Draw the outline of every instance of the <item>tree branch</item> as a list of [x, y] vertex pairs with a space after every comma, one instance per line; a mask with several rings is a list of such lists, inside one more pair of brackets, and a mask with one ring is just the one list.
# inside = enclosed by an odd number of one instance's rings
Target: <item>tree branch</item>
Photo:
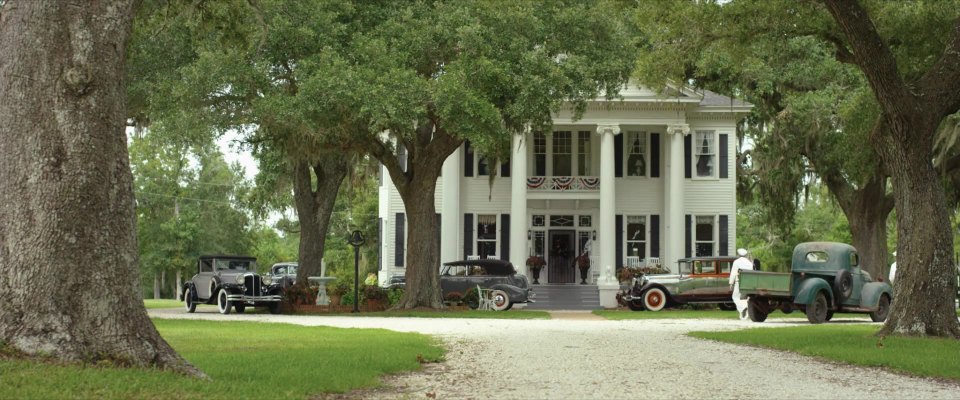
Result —
[[960, 110], [960, 90], [957, 90], [956, 85], [948, 82], [960, 82], [960, 16], [954, 22], [951, 37], [947, 44], [941, 57], [919, 81], [918, 85], [923, 97], [921, 101], [925, 102], [928, 109], [936, 111], [934, 117], [939, 120]]
[[884, 110], [892, 116], [902, 116], [906, 113], [902, 111], [904, 107], [914, 104], [904, 104], [904, 100], [915, 101], [914, 97], [903, 80], [898, 70], [896, 60], [889, 48], [881, 38], [867, 12], [857, 0], [824, 0], [825, 5], [845, 35], [848, 43], [853, 51], [853, 56], [857, 66], [861, 69], [866, 76], [879, 102]]

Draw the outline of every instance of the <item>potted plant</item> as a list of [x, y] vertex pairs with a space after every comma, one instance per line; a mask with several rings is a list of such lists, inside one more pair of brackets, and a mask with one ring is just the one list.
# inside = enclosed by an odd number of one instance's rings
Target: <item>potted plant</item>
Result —
[[638, 278], [643, 277], [644, 273], [642, 268], [636, 267], [623, 266], [619, 269], [618, 274], [618, 280], [622, 283], [630, 284], [634, 278]]
[[447, 305], [451, 306], [455, 306], [460, 305], [463, 299], [463, 295], [460, 292], [455, 291], [447, 293], [444, 297], [444, 301]]
[[330, 288], [329, 287], [328, 293], [330, 297], [330, 305], [341, 305], [342, 298], [345, 294], [351, 291], [351, 282], [346, 279], [338, 278]]
[[587, 273], [590, 267], [590, 262], [589, 258], [585, 253], [576, 258], [576, 265], [580, 271], [581, 280], [581, 284], [586, 284]]
[[380, 308], [384, 307], [387, 301], [387, 293], [385, 289], [379, 286], [375, 285], [368, 285], [363, 288], [363, 294], [366, 300], [366, 304], [371, 308]]
[[539, 284], [538, 280], [542, 269], [546, 264], [545, 260], [541, 257], [537, 255], [532, 255], [526, 260], [526, 264], [530, 269], [532, 273], [534, 279], [533, 284]]

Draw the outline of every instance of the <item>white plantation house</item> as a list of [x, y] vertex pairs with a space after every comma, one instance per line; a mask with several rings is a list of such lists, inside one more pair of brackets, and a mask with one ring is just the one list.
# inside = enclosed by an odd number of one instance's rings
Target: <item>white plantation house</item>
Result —
[[[621, 94], [623, 99], [592, 101], [581, 119], [574, 121], [572, 110], [564, 109], [555, 116], [552, 133], [514, 136], [509, 161], [495, 164], [479, 156], [467, 142], [446, 159], [436, 190], [437, 219], [440, 226], [441, 263], [468, 258], [497, 258], [511, 261], [521, 273], [531, 275], [524, 261], [533, 254], [548, 261], [540, 276], [540, 283], [557, 284], [580, 282], [574, 259], [582, 254], [590, 258], [589, 283], [598, 285], [602, 307], [614, 307], [618, 283], [614, 274], [617, 267], [657, 265], [676, 271], [676, 260], [684, 257], [733, 255], [736, 244], [735, 146], [737, 121], [749, 112], [752, 105], [707, 91], [678, 90], [667, 96], [631, 84]], [[387, 282], [392, 276], [404, 274], [406, 246], [416, 245], [408, 242], [404, 205], [383, 166], [379, 192], [380, 282]]]

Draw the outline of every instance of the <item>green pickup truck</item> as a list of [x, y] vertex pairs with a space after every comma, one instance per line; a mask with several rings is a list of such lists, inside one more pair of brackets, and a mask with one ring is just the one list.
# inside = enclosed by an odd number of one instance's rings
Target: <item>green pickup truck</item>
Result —
[[835, 312], [869, 313], [873, 321], [880, 322], [886, 319], [893, 296], [892, 286], [881, 278], [876, 281], [860, 267], [860, 259], [855, 248], [847, 244], [827, 242], [808, 242], [797, 245], [793, 250], [790, 273], [782, 273], [741, 270], [739, 277], [741, 298], [748, 299], [748, 314], [753, 322], [763, 322], [769, 313], [778, 309], [788, 314], [796, 309], [804, 311], [811, 323], [818, 324], [830, 320]]

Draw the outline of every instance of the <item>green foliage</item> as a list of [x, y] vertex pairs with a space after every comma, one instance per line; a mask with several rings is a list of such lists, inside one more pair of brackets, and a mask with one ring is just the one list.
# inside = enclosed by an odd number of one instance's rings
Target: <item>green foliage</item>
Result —
[[768, 225], [759, 204], [742, 205], [738, 208], [737, 221], [737, 247], [747, 248], [755, 258], [760, 258], [764, 271], [789, 271], [793, 247], [800, 243], [810, 241], [834, 241], [850, 244], [852, 240], [847, 219], [822, 186], [813, 185], [811, 193], [807, 200], [801, 203], [789, 229]]
[[388, 300], [388, 292], [383, 288], [379, 286], [375, 285], [365, 285], [362, 290], [363, 292], [363, 296], [365, 300]]
[[803, 355], [823, 358], [828, 360], [865, 366], [886, 368], [919, 376], [941, 378], [960, 381], [960, 357], [947, 357], [943, 355], [960, 353], [960, 341], [951, 339], [904, 337], [897, 336], [885, 337], [876, 336], [878, 328], [872, 325], [825, 325], [778, 328], [761, 328], [724, 332], [690, 332], [690, 336], [732, 343], [753, 345], [795, 352]]
[[[443, 351], [434, 340], [424, 335], [383, 330], [349, 329], [243, 322], [154, 320], [155, 325], [162, 335], [178, 353], [207, 374], [212, 379], [202, 380], [150, 369], [94, 368], [24, 360], [0, 360], [0, 383], [5, 389], [4, 397], [24, 399], [55, 398], [86, 398], [119, 399], [141, 398], [212, 399], [261, 398], [280, 399], [300, 399], [320, 396], [327, 392], [345, 393], [351, 390], [379, 386], [381, 375], [421, 369], [419, 359], [434, 361], [442, 359]], [[263, 384], [267, 376], [271, 383]]]
[[403, 294], [404, 289], [402, 288], [397, 287], [388, 289], [387, 295], [390, 307], [398, 304]]

